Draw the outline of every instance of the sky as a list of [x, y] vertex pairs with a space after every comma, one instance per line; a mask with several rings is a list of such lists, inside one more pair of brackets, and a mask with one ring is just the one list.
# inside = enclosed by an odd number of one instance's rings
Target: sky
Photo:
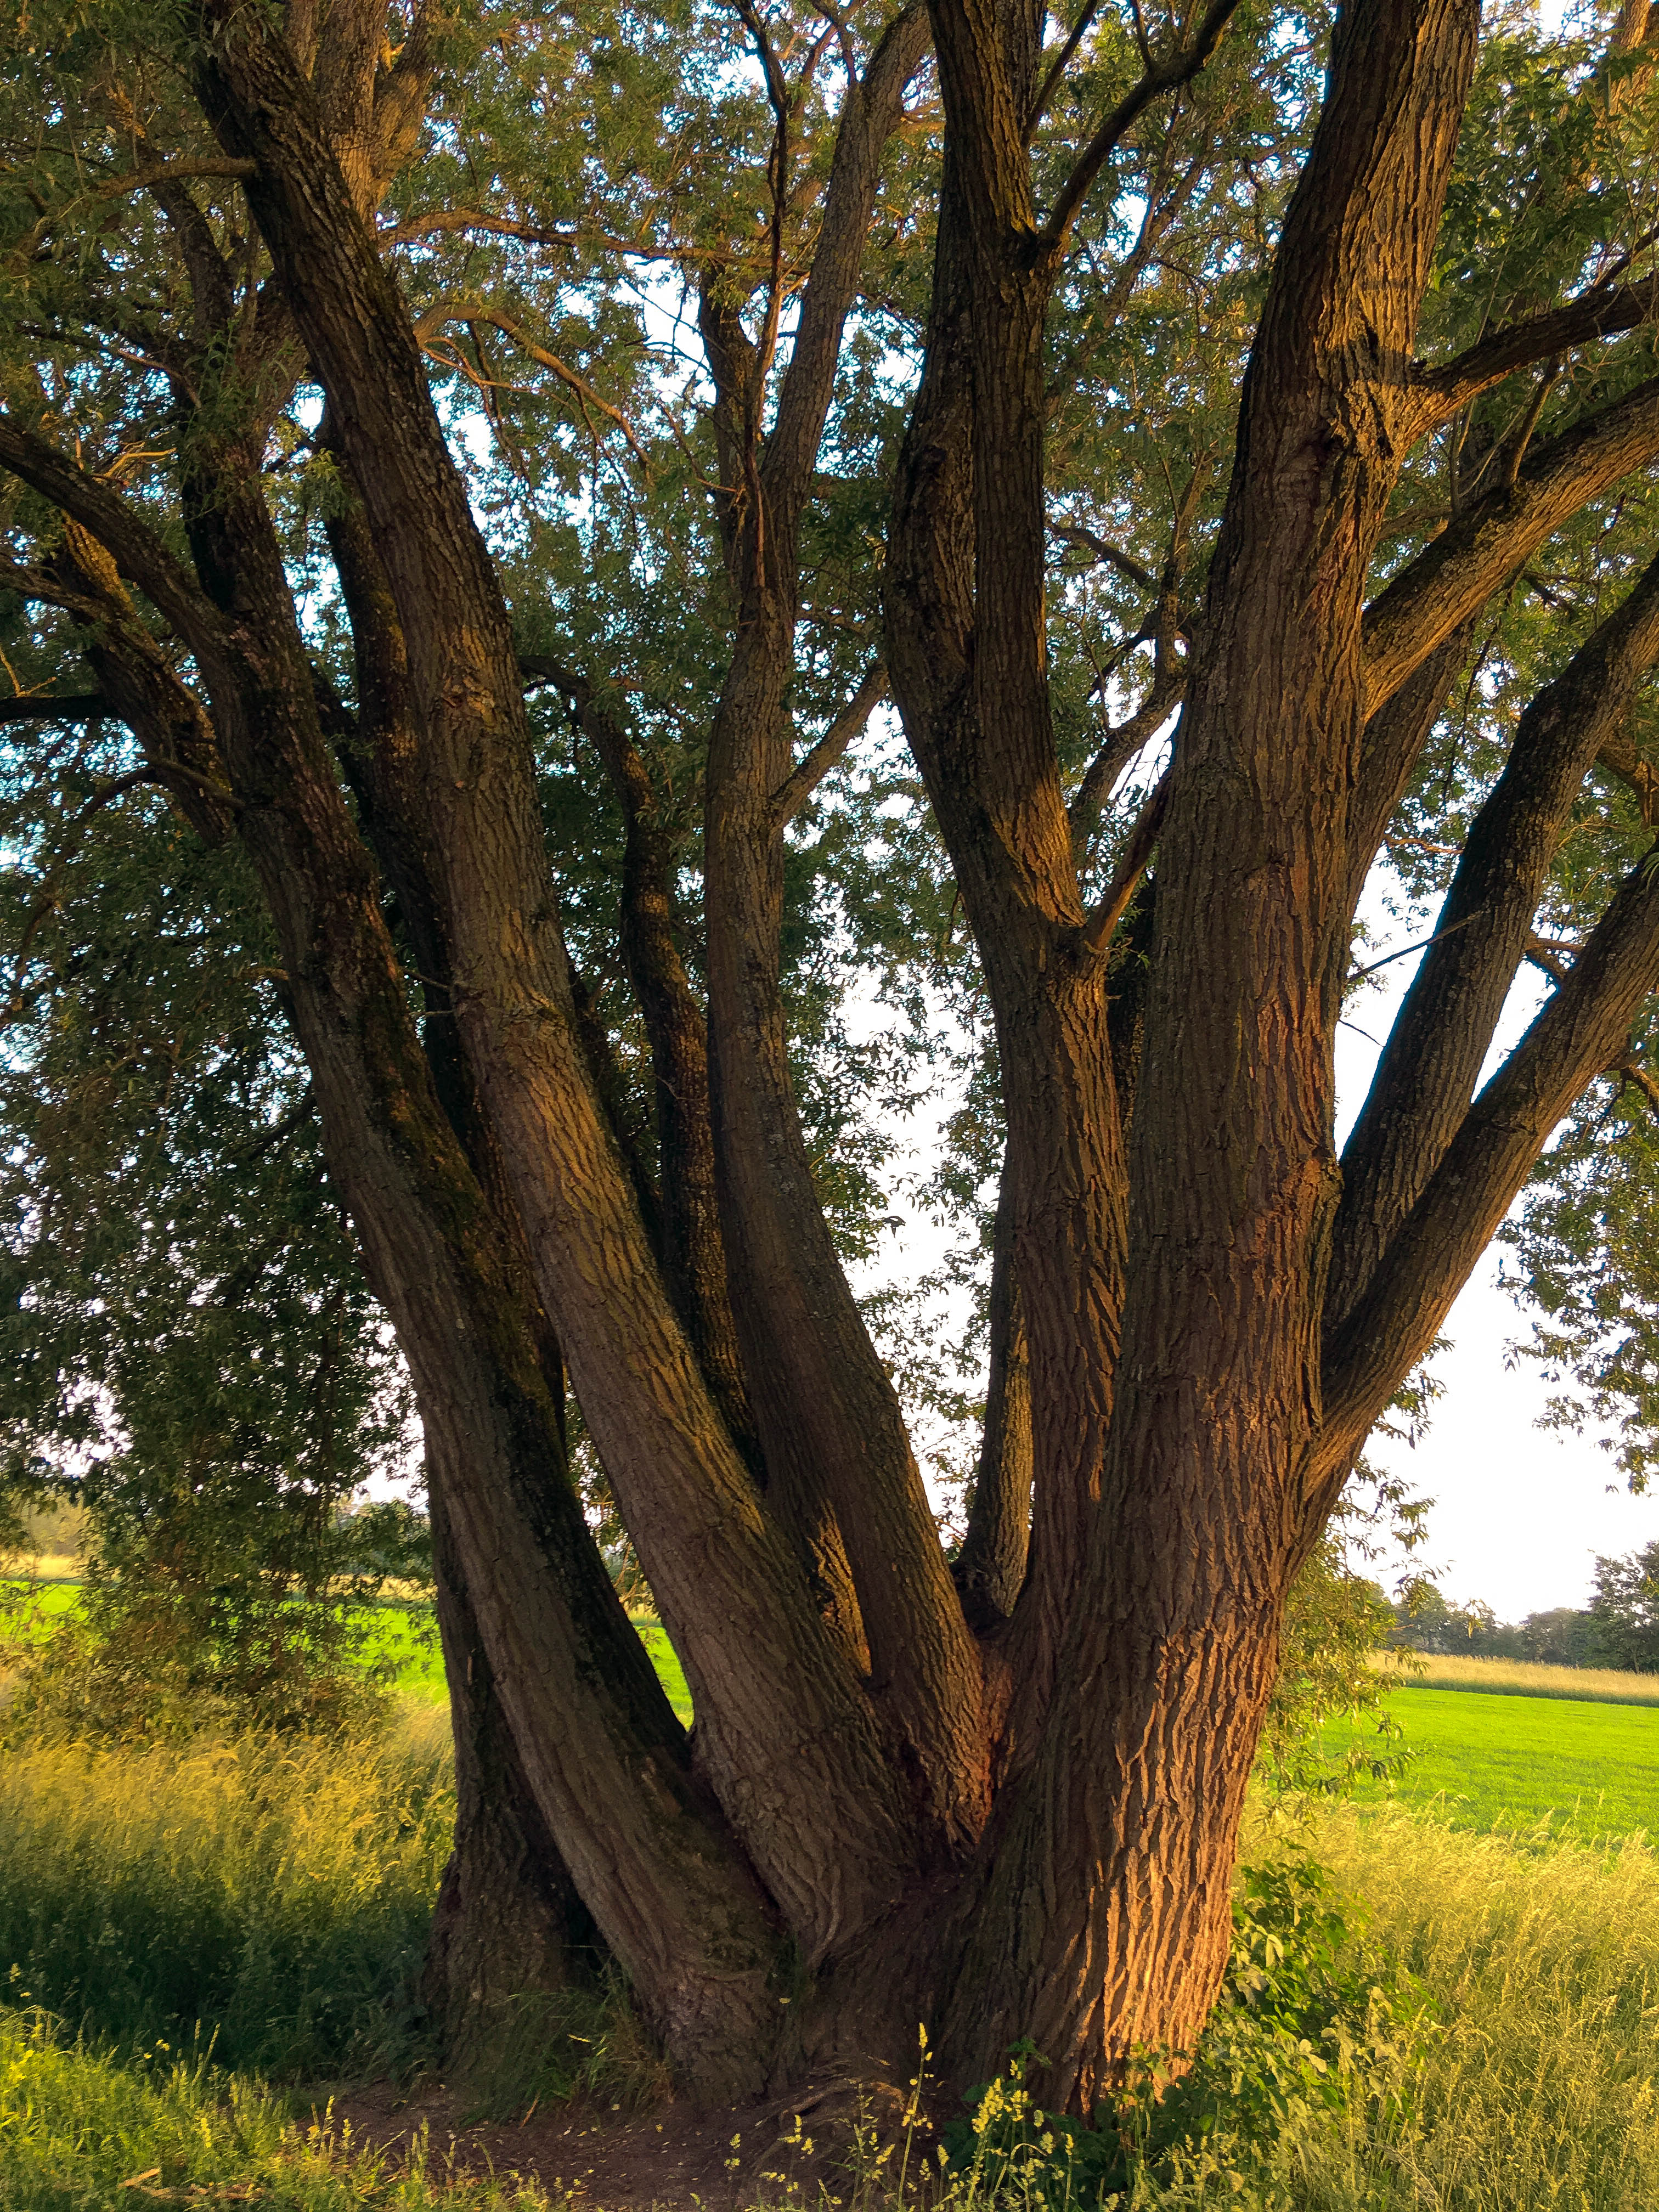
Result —
[[[1431, 1364], [1445, 1393], [1432, 1410], [1430, 1430], [1415, 1449], [1376, 1437], [1366, 1455], [1434, 1500], [1425, 1561], [1443, 1571], [1440, 1586], [1450, 1601], [1485, 1600], [1503, 1620], [1588, 1601], [1596, 1555], [1615, 1555], [1659, 1540], [1659, 1496], [1632, 1498], [1623, 1487], [1595, 1429], [1576, 1437], [1538, 1428], [1549, 1391], [1534, 1361], [1506, 1358], [1508, 1346], [1531, 1335], [1528, 1316], [1498, 1284], [1498, 1252], [1487, 1252], [1444, 1325], [1452, 1348]], [[1339, 1133], [1345, 1134], [1368, 1089], [1382, 1038], [1419, 962], [1407, 957], [1385, 970], [1386, 984], [1353, 1006], [1338, 1039]], [[1541, 980], [1523, 970], [1484, 1076], [1521, 1032], [1538, 1005]], [[1413, 939], [1388, 914], [1376, 882], [1361, 909], [1378, 939], [1371, 960]]]

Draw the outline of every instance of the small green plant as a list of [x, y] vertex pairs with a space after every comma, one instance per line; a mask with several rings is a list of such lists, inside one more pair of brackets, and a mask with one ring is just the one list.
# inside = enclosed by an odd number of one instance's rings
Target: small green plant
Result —
[[1411, 2062], [1433, 2027], [1433, 2005], [1374, 1943], [1312, 1859], [1279, 1859], [1243, 1872], [1226, 1978], [1216, 2011], [1192, 2053], [1140, 2052], [1134, 2082], [1116, 2103], [1097, 2107], [1091, 2124], [1043, 2109], [1027, 2085], [1029, 2073], [1047, 2063], [1028, 2042], [1014, 2045], [1006, 2075], [968, 2092], [969, 2115], [947, 2124], [944, 2140], [963, 2202], [1012, 2201], [1050, 2212], [1140, 2201], [1147, 2189], [1209, 2175], [1237, 2190], [1269, 2185], [1284, 2172], [1297, 2145], [1318, 2123], [1339, 2115], [1370, 2124], [1397, 2124], [1408, 2105]]

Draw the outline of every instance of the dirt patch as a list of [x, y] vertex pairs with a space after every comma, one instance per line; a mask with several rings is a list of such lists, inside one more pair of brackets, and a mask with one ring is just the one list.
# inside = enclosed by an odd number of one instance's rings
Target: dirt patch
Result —
[[[889, 2200], [896, 2174], [902, 2105], [892, 2092], [837, 2082], [786, 2101], [707, 2111], [672, 2100], [633, 2115], [580, 2101], [530, 2110], [516, 2123], [472, 2119], [477, 2101], [434, 2084], [409, 2094], [387, 2083], [333, 2101], [331, 2117], [336, 2128], [349, 2123], [354, 2141], [407, 2157], [424, 2130], [431, 2174], [515, 2174], [536, 2180], [555, 2203], [569, 2202], [583, 2212], [734, 2212], [756, 2204], [849, 2204], [860, 2192], [855, 2167], [875, 2163], [878, 2142], [895, 2146], [880, 2165], [878, 2195]], [[927, 2166], [936, 2138], [925, 2120], [913, 2131], [911, 2171]], [[854, 2136], [857, 2130], [866, 2148], [860, 2158]]]

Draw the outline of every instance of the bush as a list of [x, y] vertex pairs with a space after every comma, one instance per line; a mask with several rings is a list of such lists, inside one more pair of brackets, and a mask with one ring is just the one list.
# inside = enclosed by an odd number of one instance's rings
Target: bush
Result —
[[1646, 1673], [1659, 1671], [1659, 1541], [1623, 1558], [1597, 1557], [1590, 1616], [1602, 1663], [1629, 1671]]

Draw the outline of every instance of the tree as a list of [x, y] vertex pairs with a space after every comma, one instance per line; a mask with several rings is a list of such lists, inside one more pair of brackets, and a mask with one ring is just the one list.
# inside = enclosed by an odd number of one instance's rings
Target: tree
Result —
[[[106, 811], [155, 788], [204, 848], [235, 844], [258, 889], [337, 1197], [412, 1379], [423, 1429], [462, 1805], [433, 1984], [456, 2010], [598, 1940], [690, 2089], [720, 2096], [904, 2056], [923, 2017], [952, 2078], [986, 2074], [1022, 2034], [1046, 2053], [1045, 2100], [1088, 2110], [1148, 2044], [1189, 2044], [1224, 1966], [1235, 1842], [1287, 1603], [1370, 1427], [1412, 1371], [1559, 1124], [1611, 1069], [1644, 1062], [1659, 959], [1646, 675], [1659, 649], [1650, 9], [1629, 0], [1605, 45], [1554, 52], [1466, 0], [1356, 1], [1333, 21], [1218, 1], [1176, 20], [948, 0], [890, 11], [463, 9], [190, 0], [137, 17], [117, 1], [30, 15], [8, 109], [7, 467], [24, 693], [8, 711], [48, 790], [88, 717], [127, 733], [82, 804]], [[834, 998], [816, 970], [839, 930], [900, 998], [936, 964], [979, 1012], [1002, 1146], [988, 1292], [990, 1397], [961, 1552], [946, 1559], [896, 1396], [836, 1249], [849, 1208], [813, 1092]], [[1384, 845], [1443, 896], [1431, 943], [1339, 1162], [1332, 1062], [1361, 889]], [[680, 1729], [616, 1600], [568, 1474], [567, 1384], [687, 1670], [698, 1718]], [[799, 826], [889, 685], [921, 787], [890, 791], [810, 841]], [[1535, 954], [1551, 988], [1523, 1040], [1470, 1100], [1518, 969]], [[648, 354], [678, 296], [633, 273], [670, 268], [695, 306], [699, 362], [684, 386]], [[26, 1046], [49, 1014], [32, 995], [51, 883], [21, 920], [12, 1012]], [[1170, 767], [1118, 785], [1178, 708]], [[40, 867], [74, 825], [39, 803]]]
[[1589, 1619], [1597, 1655], [1602, 1663], [1638, 1672], [1659, 1672], [1659, 1545], [1652, 1545], [1623, 1558], [1597, 1557]]

